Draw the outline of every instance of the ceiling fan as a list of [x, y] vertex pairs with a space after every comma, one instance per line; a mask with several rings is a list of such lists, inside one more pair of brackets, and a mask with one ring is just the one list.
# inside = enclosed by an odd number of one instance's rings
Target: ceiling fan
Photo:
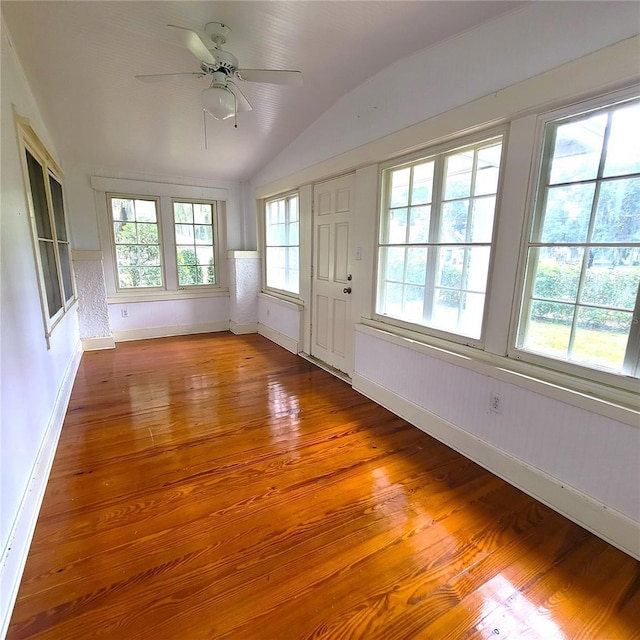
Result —
[[149, 75], [136, 75], [135, 78], [143, 82], [155, 82], [190, 76], [211, 77], [210, 87], [202, 91], [201, 98], [206, 119], [207, 113], [217, 120], [224, 120], [236, 116], [239, 111], [251, 111], [252, 106], [236, 84], [235, 80], [295, 86], [302, 86], [303, 82], [302, 72], [294, 70], [243, 69], [238, 68], [239, 63], [235, 56], [221, 48], [232, 30], [226, 25], [215, 21], [206, 25], [204, 32], [174, 25], [167, 25], [178, 39], [200, 62], [200, 71]]

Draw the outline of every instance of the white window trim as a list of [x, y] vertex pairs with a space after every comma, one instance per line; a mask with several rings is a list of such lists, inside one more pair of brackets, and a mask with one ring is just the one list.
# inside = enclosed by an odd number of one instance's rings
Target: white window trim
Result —
[[[507, 124], [496, 127], [487, 128], [476, 131], [472, 134], [457, 134], [433, 146], [428, 146], [411, 154], [398, 157], [381, 164], [379, 168], [379, 194], [374, 253], [374, 274], [371, 316], [381, 326], [396, 327], [401, 331], [408, 331], [417, 335], [422, 335], [456, 344], [473, 347], [479, 350], [484, 349], [488, 326], [494, 267], [500, 220], [500, 215], [509, 136], [509, 128]], [[454, 152], [458, 148], [463, 148], [494, 138], [502, 138], [502, 148], [492, 238], [490, 245], [491, 251], [485, 293], [485, 303], [480, 338], [476, 339], [459, 334], [449, 332], [433, 327], [413, 323], [377, 313], [377, 303], [379, 292], [379, 242], [382, 217], [386, 211], [388, 180], [385, 180], [385, 172], [391, 169], [399, 169], [442, 154]]]
[[[163, 239], [162, 218], [160, 207], [160, 197], [146, 195], [122, 193], [106, 192], [107, 205], [107, 209], [109, 217], [110, 241], [113, 262], [115, 285], [117, 294], [126, 293], [133, 291], [143, 293], [147, 292], [150, 293], [167, 290], [166, 268], [163, 249], [164, 245]], [[152, 201], [156, 203], [156, 214], [158, 230], [158, 246], [160, 254], [160, 263], [162, 278], [162, 285], [157, 287], [120, 287], [119, 281], [116, 242], [115, 244], [114, 224], [111, 201], [116, 198], [124, 199]]]
[[[177, 265], [174, 233], [162, 233], [162, 227], [167, 224], [173, 225], [173, 214], [172, 199], [179, 201], [188, 200], [208, 202], [216, 202], [216, 226], [218, 233], [217, 256], [226, 256], [226, 208], [227, 190], [218, 188], [111, 178], [92, 176], [91, 180], [98, 219], [98, 228], [103, 254], [104, 272], [108, 304], [127, 302], [164, 301], [206, 297], [229, 296], [229, 290], [227, 284], [228, 272], [226, 260], [220, 261], [217, 267], [217, 284], [181, 288], [177, 285]], [[128, 197], [158, 198], [159, 202], [159, 209], [164, 288], [135, 288], [117, 289], [117, 271], [111, 214], [107, 196], [113, 193]], [[122, 192], [114, 187], [130, 188], [134, 186], [140, 188], [138, 193], [126, 191]]]
[[532, 149], [529, 180], [526, 200], [525, 219], [523, 225], [517, 270], [516, 287], [512, 302], [507, 355], [510, 359], [530, 365], [540, 371], [541, 380], [555, 380], [558, 376], [566, 381], [574, 380], [572, 387], [590, 393], [595, 393], [604, 399], [613, 399], [619, 397], [615, 389], [620, 389], [622, 400], [627, 406], [640, 407], [638, 396], [638, 389], [640, 382], [637, 378], [614, 373], [584, 365], [543, 356], [516, 347], [521, 307], [526, 286], [525, 279], [530, 234], [535, 214], [534, 207], [537, 194], [539, 177], [543, 163], [542, 155], [545, 127], [549, 122], [607, 106], [639, 96], [638, 87], [631, 87], [626, 89], [602, 95], [589, 100], [570, 103], [557, 109], [539, 114], [536, 119], [535, 137]]
[[[63, 171], [30, 125], [29, 119], [19, 115], [13, 106], [13, 115], [18, 137], [20, 160], [23, 176], [23, 184], [29, 213], [33, 255], [36, 268], [36, 273], [47, 349], [51, 348], [51, 337], [56, 326], [78, 301], [73, 267], [72, 248], [66, 204], [67, 202]], [[53, 245], [56, 264], [56, 274], [60, 287], [62, 307], [52, 316], [49, 315], [49, 308], [40, 253], [37, 226], [26, 156], [26, 150], [42, 165], [47, 206], [53, 237]], [[51, 200], [50, 185], [47, 179], [51, 175], [62, 187], [64, 224], [66, 230], [72, 291], [69, 300], [65, 299], [60, 257]]]
[[[261, 211], [259, 228], [261, 252], [262, 293], [290, 302], [295, 302], [301, 300], [302, 292], [302, 262], [301, 251], [302, 235], [301, 202], [299, 189], [295, 189], [263, 199], [260, 206]], [[268, 203], [289, 198], [296, 195], [298, 199], [298, 237], [299, 259], [299, 292], [297, 293], [273, 287], [267, 286], [267, 250], [266, 213]]]
[[[188, 198], [172, 197], [171, 202], [172, 228], [173, 252], [176, 259], [175, 270], [175, 274], [177, 286], [177, 291], [195, 291], [212, 292], [220, 289], [219, 283], [220, 277], [219, 267], [220, 263], [218, 220], [218, 203], [214, 200], [208, 200], [196, 198]], [[213, 252], [215, 284], [180, 285], [179, 280], [179, 273], [177, 261], [177, 243], [176, 236], [174, 206], [175, 203], [207, 204], [212, 206], [212, 222]]]

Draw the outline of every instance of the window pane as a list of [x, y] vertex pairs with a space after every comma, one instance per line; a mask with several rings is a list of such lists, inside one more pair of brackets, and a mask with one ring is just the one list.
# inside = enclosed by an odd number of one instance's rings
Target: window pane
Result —
[[483, 315], [485, 300], [485, 295], [480, 293], [474, 293], [466, 292], [462, 294], [462, 301], [457, 329], [460, 334], [468, 336], [472, 338], [479, 338], [481, 334]]
[[423, 319], [424, 299], [424, 287], [409, 285], [404, 286], [404, 297], [402, 314], [400, 317], [408, 322], [421, 323]]
[[497, 144], [478, 151], [477, 169], [475, 182], [474, 195], [488, 195], [497, 193], [499, 170], [502, 144]]
[[472, 172], [473, 166], [474, 150], [468, 150], [454, 155], [447, 156], [446, 163], [445, 194], [445, 199], [464, 198], [469, 196], [471, 192]]
[[605, 177], [635, 173], [640, 173], [640, 104], [635, 104], [619, 108], [613, 113], [604, 172]]
[[595, 183], [550, 188], [548, 192], [544, 218], [541, 242], [550, 243], [581, 243], [586, 241], [592, 207], [595, 188]]
[[389, 211], [388, 222], [388, 238], [384, 241], [392, 244], [402, 244], [406, 242], [407, 226], [407, 209], [396, 209]]
[[400, 282], [404, 281], [405, 252], [404, 248], [390, 247], [383, 251], [385, 258], [385, 262], [383, 271], [385, 280], [392, 280]]
[[443, 204], [438, 240], [441, 242], [466, 242], [466, 237], [468, 212], [469, 204], [469, 200], [462, 200]]
[[65, 301], [67, 302], [73, 298], [73, 288], [72, 277], [71, 262], [69, 252], [69, 245], [63, 242], [58, 244], [58, 248], [60, 259]]
[[116, 251], [117, 263], [124, 266], [139, 265], [138, 246], [122, 246], [116, 246]]
[[577, 325], [575, 339], [571, 356], [572, 360], [595, 366], [609, 368], [618, 371], [622, 370], [629, 333], [633, 317], [632, 313], [619, 312], [599, 309], [580, 307], [578, 311]]
[[162, 285], [161, 268], [159, 267], [139, 267], [140, 273], [140, 278], [141, 286], [146, 287], [158, 287]]
[[27, 162], [30, 186], [34, 210], [34, 215], [36, 223], [37, 234], [39, 238], [53, 239], [46, 197], [43, 168], [27, 150], [26, 153]]
[[138, 251], [139, 261], [140, 266], [160, 266], [160, 255], [159, 246], [148, 245], [146, 246], [141, 246], [137, 247]]
[[438, 249], [438, 267], [437, 284], [442, 287], [458, 288], [462, 288], [462, 278], [464, 263], [464, 256], [465, 250], [462, 248], [443, 247]]
[[197, 263], [200, 265], [207, 265], [213, 262], [213, 246], [197, 246], [196, 251]]
[[605, 181], [601, 184], [598, 201], [593, 238], [593, 242], [640, 242], [640, 178]]
[[42, 271], [46, 294], [49, 316], [51, 319], [62, 307], [62, 299], [56, 265], [54, 247], [53, 242], [40, 240], [39, 242]]
[[134, 221], [135, 219], [133, 200], [129, 199], [112, 198], [111, 202], [112, 204], [112, 212], [113, 220], [128, 221]]
[[57, 241], [67, 241], [67, 236], [65, 224], [63, 199], [62, 190], [62, 186], [51, 176], [49, 176], [50, 188], [52, 200]]
[[492, 239], [493, 233], [494, 216], [496, 203], [496, 197], [483, 197], [474, 199], [472, 203], [472, 221], [470, 241], [480, 243], [490, 243]]
[[406, 207], [408, 204], [409, 186], [411, 171], [410, 167], [409, 168], [393, 171], [391, 174], [391, 190], [390, 207]]
[[426, 271], [428, 249], [420, 247], [421, 248], [408, 248], [406, 251], [407, 259], [406, 274], [405, 279], [406, 283], [425, 285]]
[[299, 294], [299, 224], [298, 195], [271, 201], [266, 203], [265, 226], [265, 242], [266, 246], [265, 259], [265, 276], [266, 286]]
[[200, 203], [200, 204], [193, 204], [194, 222], [197, 224], [203, 224], [212, 225], [212, 205]]
[[177, 223], [186, 223], [190, 224], [194, 222], [193, 215], [193, 205], [190, 203], [186, 203], [174, 202], [174, 221]]
[[155, 201], [141, 200], [135, 200], [135, 209], [136, 221], [141, 222], [156, 222], [156, 205]]
[[462, 293], [458, 290], [449, 290], [436, 288], [435, 290], [433, 314], [431, 326], [450, 332], [455, 332], [458, 326], [458, 318], [460, 302]]
[[179, 265], [193, 265], [197, 264], [196, 253], [193, 246], [177, 246], [177, 260]]
[[212, 229], [211, 225], [194, 225], [194, 235], [196, 244], [206, 244], [211, 245], [213, 244]]
[[550, 184], [554, 184], [592, 179], [596, 178], [601, 156], [607, 118], [607, 114], [596, 114], [576, 122], [571, 122], [557, 127], [555, 145], [553, 153], [551, 167]]
[[116, 244], [128, 244], [137, 243], [137, 237], [136, 226], [134, 223], [122, 222], [114, 222], [114, 235]]
[[640, 264], [632, 265], [623, 263], [623, 256], [631, 253], [632, 249], [607, 249], [613, 260], [608, 264], [604, 263], [596, 264], [595, 259], [586, 272], [580, 302], [595, 305], [608, 306], [633, 311], [640, 280]]
[[531, 351], [556, 357], [567, 358], [572, 322], [575, 309], [573, 305], [549, 302], [534, 301], [531, 306], [527, 333], [522, 346]]
[[432, 199], [433, 183], [434, 161], [413, 166], [413, 179], [411, 199], [411, 204], [414, 205], [430, 203]]
[[531, 250], [531, 268], [535, 270], [533, 294], [536, 298], [541, 298], [560, 301], [575, 302], [577, 297], [584, 250], [580, 248], [550, 247], [537, 250]]
[[486, 290], [490, 258], [490, 247], [467, 247], [465, 257], [468, 261], [465, 278], [465, 288], [469, 291], [482, 292], [483, 295]]
[[141, 223], [137, 225], [138, 237], [138, 242], [142, 244], [158, 244], [158, 228], [156, 224]]
[[179, 286], [188, 286], [197, 285], [202, 283], [202, 269], [197, 266], [192, 266], [178, 265], [178, 276]]
[[429, 232], [431, 220], [431, 206], [421, 206], [419, 207], [411, 207], [410, 212], [409, 241], [411, 243], [426, 243], [429, 239]]

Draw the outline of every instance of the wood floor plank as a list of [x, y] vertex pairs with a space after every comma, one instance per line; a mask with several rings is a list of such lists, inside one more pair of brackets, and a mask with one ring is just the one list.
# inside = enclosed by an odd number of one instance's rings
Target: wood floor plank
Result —
[[7, 638], [52, 638], [299, 640], [356, 639], [379, 640], [500, 638], [614, 640], [640, 639], [640, 564], [358, 394], [342, 381], [256, 335], [242, 336], [221, 333], [118, 344], [117, 349], [83, 355]]

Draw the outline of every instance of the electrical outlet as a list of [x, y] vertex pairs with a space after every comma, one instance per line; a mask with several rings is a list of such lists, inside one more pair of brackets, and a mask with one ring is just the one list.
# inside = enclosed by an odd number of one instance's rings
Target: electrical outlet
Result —
[[124, 318], [128, 318], [128, 309], [126, 308], [122, 308], [121, 311], [121, 317]]
[[489, 411], [498, 414], [502, 414], [502, 403], [501, 396], [496, 393], [491, 393], [489, 399]]

